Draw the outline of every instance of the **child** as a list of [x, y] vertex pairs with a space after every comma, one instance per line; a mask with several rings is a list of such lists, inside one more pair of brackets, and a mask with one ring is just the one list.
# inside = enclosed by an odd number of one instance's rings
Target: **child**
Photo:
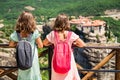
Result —
[[32, 48], [33, 50], [35, 46], [34, 58], [33, 59], [33, 64], [31, 68], [26, 70], [23, 70], [19, 69], [18, 71], [18, 75], [17, 80], [42, 80], [40, 76], [40, 70], [38, 56], [38, 52], [37, 47], [40, 48], [44, 47], [43, 46], [42, 42], [40, 38], [40, 35], [37, 29], [36, 28], [36, 23], [34, 17], [30, 12], [24, 11], [23, 11], [19, 17], [16, 25], [15, 30], [10, 36], [10, 40], [9, 45], [11, 47], [16, 47], [18, 40], [17, 32], [18, 33], [19, 33], [22, 38], [22, 39], [26, 39], [32, 32], [31, 42], [30, 43], [32, 44]]
[[[66, 38], [68, 34], [70, 26], [69, 20], [66, 14], [59, 14], [56, 19], [55, 22], [53, 29], [53, 31], [52, 31], [47, 35], [45, 41], [44, 39], [43, 44], [44, 46], [48, 46], [52, 44], [56, 45], [55, 44], [54, 32], [55, 30], [58, 34], [60, 40], [64, 41]], [[73, 53], [71, 50], [71, 68], [68, 73], [64, 74], [62, 74], [56, 73], [54, 69], [53, 68], [53, 59], [52, 62], [52, 71], [51, 80], [80, 80], [80, 79], [77, 69], [75, 61], [72, 53]], [[72, 33], [70, 37], [70, 38], [69, 42], [72, 47], [72, 44], [77, 45], [75, 46], [81, 47], [85, 46], [85, 43], [80, 39], [78, 35], [77, 35], [73, 32], [71, 31]]]

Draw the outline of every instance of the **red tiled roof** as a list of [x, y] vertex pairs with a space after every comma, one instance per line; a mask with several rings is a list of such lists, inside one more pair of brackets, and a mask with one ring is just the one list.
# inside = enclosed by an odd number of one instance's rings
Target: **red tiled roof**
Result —
[[74, 19], [70, 20], [70, 23], [73, 24], [77, 24], [83, 26], [102, 26], [103, 25], [104, 27], [105, 23], [105, 22], [101, 20], [93, 20], [93, 21], [90, 19], [83, 17], [78, 18], [80, 19]]

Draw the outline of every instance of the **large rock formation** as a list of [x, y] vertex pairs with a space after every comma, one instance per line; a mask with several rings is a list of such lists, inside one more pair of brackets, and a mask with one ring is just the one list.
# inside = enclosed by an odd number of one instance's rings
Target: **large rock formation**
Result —
[[[83, 48], [85, 49], [76, 47], [75, 49], [74, 47], [74, 54], [76, 62], [80, 64], [84, 69], [92, 69], [94, 67], [104, 59], [108, 54], [109, 53], [110, 53], [112, 49], [102, 49], [88, 48]], [[94, 77], [98, 80], [115, 80], [115, 73], [105, 72], [98, 72], [94, 74], [93, 77]], [[111, 57], [113, 58], [109, 60], [108, 63], [107, 63], [99, 69], [102, 70], [114, 70], [115, 68], [115, 57]], [[97, 47], [101, 46], [105, 47], [106, 46], [115, 46], [120, 45], [120, 44], [107, 44], [95, 43], [97, 44], [93, 43], [87, 43], [87, 46], [97, 46], [95, 47], [99, 46]], [[83, 77], [84, 75], [80, 73], [80, 76]]]
[[[84, 42], [87, 42], [85, 43], [90, 45], [88, 46], [101, 46], [97, 44], [95, 45], [91, 45], [94, 43], [104, 44], [107, 45], [107, 37], [105, 35], [106, 31], [106, 27], [107, 27], [105, 22], [100, 20], [96, 20], [92, 21], [91, 19], [85, 17], [81, 17], [81, 15], [79, 19], [75, 19], [71, 20], [71, 24], [77, 25], [76, 26], [77, 30], [75, 31], [80, 37], [80, 38], [84, 40]], [[90, 48], [84, 49], [78, 48], [74, 48], [74, 53], [76, 61], [77, 62], [85, 69], [90, 69], [97, 65], [102, 59], [106, 57], [111, 50], [112, 49], [96, 49], [92, 48], [88, 49]], [[98, 80], [114, 80], [114, 73], [104, 72], [99, 72], [95, 74], [94, 77]], [[108, 63], [104, 65], [101, 69], [103, 70], [107, 69], [106, 70], [114, 69], [115, 68], [114, 64], [115, 66], [115, 57], [113, 57]], [[81, 77], [85, 76], [81, 74], [80, 74]]]

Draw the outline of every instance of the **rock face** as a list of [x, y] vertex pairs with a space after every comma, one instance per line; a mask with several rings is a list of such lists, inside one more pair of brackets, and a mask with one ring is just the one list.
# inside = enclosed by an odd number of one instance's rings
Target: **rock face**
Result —
[[[105, 58], [111, 50], [109, 49], [93, 49], [95, 48], [81, 50], [80, 48], [75, 48], [74, 50], [74, 54], [76, 59], [76, 63], [77, 62], [85, 69], [91, 69], [98, 64], [101, 60]], [[82, 34], [76, 33], [87, 43], [85, 44], [89, 44], [89, 46], [99, 46], [98, 44], [94, 45], [91, 44], [97, 43], [107, 45], [107, 39], [104, 34], [105, 32], [105, 30], [100, 33], [98, 32], [96, 32], [92, 33], [94, 32], [89, 32], [87, 29], [86, 32], [84, 28], [84, 31], [79, 30], [76, 32], [80, 32]], [[115, 75], [114, 73], [106, 72], [99, 72], [95, 73], [94, 77], [98, 80], [115, 80]], [[101, 70], [114, 70], [115, 68], [115, 57], [113, 57], [110, 61], [101, 68]], [[81, 77], [85, 76], [81, 74], [80, 74]], [[98, 37], [96, 36], [97, 34], [98, 36]]]
[[[111, 49], [101, 49], [87, 48], [84, 49], [80, 48], [76, 48], [78, 47], [74, 48], [74, 54], [76, 62], [80, 64], [84, 69], [91, 69], [96, 66], [100, 61], [101, 63], [101, 59], [102, 61], [108, 54], [109, 53], [111, 52]], [[107, 72], [98, 72], [93, 75], [97, 80], [115, 80], [115, 73]], [[111, 57], [113, 58], [109, 60], [108, 63], [107, 63], [99, 69], [102, 70], [114, 70], [115, 68], [115, 57]], [[101, 44], [87, 43], [87, 46], [101, 46]], [[102, 44], [102, 46], [112, 46], [113, 45], [114, 47], [114, 44], [111, 45], [107, 44]], [[80, 76], [83, 77], [84, 75], [80, 73]], [[115, 47], [117, 45], [116, 43]]]
[[0, 28], [4, 27], [4, 24], [0, 24]]
[[25, 9], [32, 11], [33, 11], [35, 10], [36, 9], [30, 6], [26, 6]]
[[101, 17], [111, 17], [116, 20], [120, 20], [120, 10], [114, 9], [110, 9], [112, 10], [107, 10], [104, 12], [105, 14], [106, 15]]
[[[94, 43], [97, 43], [107, 45], [107, 39], [105, 35], [106, 31], [106, 23], [103, 21], [97, 20], [93, 21], [89, 19], [84, 17], [80, 17], [80, 19], [75, 20], [75, 19], [71, 21], [71, 25], [72, 24], [76, 25], [77, 30], [75, 31], [86, 44], [90, 44], [87, 46], [101, 46], [99, 45]], [[77, 48], [78, 47], [74, 48], [74, 55], [77, 63], [78, 63], [85, 69], [91, 69], [95, 66], [103, 59], [108, 55], [109, 52], [110, 54], [111, 49], [98, 49], [90, 48], [92, 49], [87, 48], [85, 49]], [[95, 73], [94, 77], [98, 80], [114, 80], [114, 73], [106, 72], [98, 72], [96, 73]], [[115, 57], [113, 57], [110, 61], [101, 68], [101, 70], [112, 70], [110, 69], [114, 70], [115, 68]], [[80, 73], [80, 76], [83, 77], [84, 75]], [[91, 45], [94, 44], [96, 45]]]
[[0, 49], [0, 66], [16, 66], [15, 55], [14, 51], [15, 53], [15, 51], [16, 50], [12, 49], [8, 48], [10, 49]]
[[[5, 49], [1, 48], [0, 49], [0, 66], [6, 66], [11, 67], [15, 67], [16, 65], [15, 53], [15, 49], [11, 48], [3, 48]], [[5, 75], [6, 76], [2, 76], [0, 79], [1, 80], [12, 80], [12, 79], [8, 77]]]

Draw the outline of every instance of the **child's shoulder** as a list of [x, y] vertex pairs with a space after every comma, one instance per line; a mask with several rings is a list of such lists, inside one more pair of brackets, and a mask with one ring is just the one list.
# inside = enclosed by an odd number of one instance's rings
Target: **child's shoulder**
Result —
[[[55, 30], [54, 32], [54, 30], [49, 33], [50, 35], [54, 35]], [[65, 31], [66, 33], [71, 32], [71, 34], [76, 34], [72, 31]]]
[[50, 33], [49, 31], [49, 35], [54, 35], [54, 31], [53, 29]]
[[11, 34], [11, 36], [17, 36], [17, 32], [15, 31], [14, 30]]

